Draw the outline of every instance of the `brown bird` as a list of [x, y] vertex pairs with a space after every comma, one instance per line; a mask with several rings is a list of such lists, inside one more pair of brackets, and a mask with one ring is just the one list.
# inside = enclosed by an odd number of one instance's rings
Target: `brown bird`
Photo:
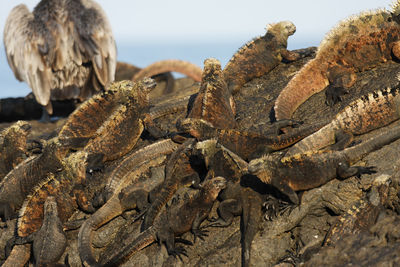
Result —
[[20, 81], [25, 81], [31, 88], [37, 102], [41, 104], [50, 115], [53, 111], [50, 100], [77, 99], [82, 100], [86, 99], [96, 92], [101, 90], [114, 80], [116, 65], [116, 47], [110, 24], [100, 5], [91, 0], [41, 0], [31, 13], [25, 4], [19, 5], [12, 9], [6, 21], [4, 32], [4, 43], [8, 62], [16, 78]]

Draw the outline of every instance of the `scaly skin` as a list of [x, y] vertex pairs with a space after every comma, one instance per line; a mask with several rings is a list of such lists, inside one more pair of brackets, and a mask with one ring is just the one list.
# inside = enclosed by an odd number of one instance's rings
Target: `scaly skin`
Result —
[[262, 135], [257, 133], [240, 131], [232, 129], [219, 129], [214, 127], [209, 123], [204, 120], [188, 118], [180, 122], [177, 129], [190, 134], [199, 140], [203, 140], [215, 138], [224, 146], [232, 151], [243, 159], [248, 160], [267, 153], [285, 148], [297, 142], [312, 133], [321, 128], [325, 123], [320, 123], [306, 127], [291, 130], [290, 133], [279, 135]]
[[158, 156], [167, 155], [173, 153], [180, 146], [169, 139], [165, 139], [167, 140], [162, 140], [147, 146], [134, 152], [123, 160], [121, 162], [113, 171], [109, 177], [106, 184], [105, 189], [104, 196], [106, 200], [112, 195], [116, 192], [120, 191], [124, 187], [126, 186], [129, 181], [129, 177], [131, 176], [130, 172], [138, 166], [147, 161]]
[[393, 6], [392, 13], [386, 10], [379, 10], [362, 13], [341, 22], [333, 29], [328, 33], [320, 45], [315, 58], [307, 63], [290, 81], [277, 98], [274, 108], [276, 120], [289, 119], [297, 108], [311, 96], [323, 90], [329, 85], [327, 92], [327, 102], [330, 106], [339, 100], [341, 95], [356, 82], [356, 73], [371, 69], [388, 60], [400, 58], [400, 24], [396, 22], [398, 13], [400, 9], [399, 2]]
[[181, 145], [171, 156], [167, 163], [165, 173], [165, 180], [158, 194], [156, 195], [154, 200], [146, 211], [145, 217], [141, 227], [141, 232], [147, 229], [151, 226], [161, 210], [172, 197], [179, 188], [185, 186], [192, 186], [197, 187], [200, 181], [197, 172], [193, 168], [191, 164], [191, 155], [193, 146], [195, 141], [193, 139], [189, 139]]
[[196, 146], [196, 151], [202, 155], [205, 161], [209, 177], [220, 176], [227, 177], [227, 186], [220, 194], [218, 198], [221, 202], [218, 207], [219, 219], [210, 224], [210, 226], [221, 227], [228, 227], [232, 222], [235, 216], [241, 215], [242, 219], [241, 227], [242, 239], [242, 266], [250, 266], [250, 255], [251, 245], [255, 235], [258, 231], [262, 215], [261, 206], [263, 202], [263, 196], [252, 188], [242, 186], [242, 176], [246, 174], [248, 163], [212, 139], [197, 143]]
[[146, 77], [152, 77], [152, 76], [167, 72], [178, 72], [186, 75], [194, 80], [194, 81], [199, 82], [201, 79], [201, 72], [202, 74], [201, 68], [194, 64], [186, 61], [178, 60], [174, 60], [164, 60], [156, 62], [142, 69], [132, 77], [132, 81], [138, 81]]
[[340, 151], [318, 152], [309, 152], [279, 159], [272, 155], [268, 155], [251, 161], [248, 168], [249, 172], [259, 177], [262, 182], [272, 185], [288, 196], [291, 201], [295, 204], [299, 204], [299, 200], [295, 191], [306, 190], [318, 187], [337, 177], [343, 179], [356, 175], [375, 173], [373, 167], [350, 166], [369, 153], [400, 138], [400, 126], [397, 126], [384, 132], [377, 136], [352, 147]]
[[374, 225], [388, 198], [390, 180], [388, 175], [382, 175], [377, 177], [374, 182], [367, 198], [360, 199], [345, 213], [341, 215], [337, 221], [329, 230], [324, 241], [324, 245], [332, 245], [346, 235], [350, 234], [352, 235], [356, 235], [362, 231], [367, 231], [373, 225]]
[[295, 25], [289, 21], [283, 21], [276, 23], [267, 25], [267, 33], [263, 36], [257, 38], [247, 43], [236, 52], [224, 68], [223, 72], [230, 92], [234, 94], [238, 92], [245, 83], [256, 77], [259, 77], [272, 70], [284, 59], [291, 61], [295, 60], [300, 56], [297, 54], [287, 50], [287, 41], [288, 37], [294, 34], [296, 30]]
[[66, 155], [68, 151], [55, 137], [46, 144], [43, 151], [39, 156], [31, 157], [22, 162], [6, 175], [0, 184], [0, 205], [1, 209], [0, 213], [7, 219], [13, 216], [14, 212], [20, 208], [28, 194], [30, 194], [32, 189], [46, 177], [50, 173], [55, 173], [59, 171], [63, 168], [62, 160]]
[[[287, 151], [286, 156], [303, 153], [307, 151], [315, 151], [337, 142], [338, 138], [338, 134], [346, 133], [350, 138], [353, 134], [360, 135], [370, 131], [387, 125], [400, 118], [400, 87], [399, 85], [394, 88], [390, 89], [381, 90], [371, 93], [360, 98], [349, 104], [345, 109], [338, 113], [332, 121], [318, 131], [302, 140], [296, 144]], [[341, 141], [351, 141], [351, 137], [350, 139]]]
[[62, 223], [66, 222], [69, 217], [79, 208], [75, 198], [71, 193], [76, 185], [83, 184], [86, 179], [86, 167], [85, 163], [88, 156], [84, 151], [78, 151], [65, 158], [63, 162], [63, 171], [56, 173], [51, 173], [43, 180], [32, 189], [31, 194], [27, 196], [19, 212], [17, 224], [17, 237], [25, 237], [31, 235], [39, 229], [43, 221], [43, 206], [48, 196], [54, 196], [56, 200], [58, 208], [58, 215]]
[[[151, 79], [146, 79], [136, 83], [129, 81], [122, 81], [111, 84], [109, 88], [103, 93], [95, 96], [85, 102], [69, 116], [68, 120], [60, 131], [58, 136], [60, 140], [68, 140], [73, 148], [78, 148], [85, 146], [87, 142], [98, 143], [98, 141], [91, 141], [91, 139], [101, 139], [106, 138], [110, 134], [117, 134], [107, 127], [123, 127], [127, 123], [123, 120], [125, 116], [128, 121], [133, 119], [136, 124], [131, 127], [144, 127], [137, 120], [143, 120], [145, 115], [149, 110], [149, 102], [148, 97], [149, 91], [155, 87], [155, 82]], [[114, 131], [120, 130], [116, 128]], [[73, 145], [76, 140], [75, 147]]]
[[[81, 146], [86, 140], [87, 142], [83, 149], [86, 152], [91, 155], [88, 166], [89, 171], [99, 168], [101, 169], [104, 162], [117, 159], [129, 152], [136, 144], [145, 126], [144, 126], [149, 110], [149, 102], [148, 95], [150, 90], [155, 87], [155, 82], [151, 79], [145, 79], [134, 84], [129, 81], [114, 82], [107, 94], [103, 94], [99, 99], [89, 100], [85, 102], [83, 107], [72, 114], [69, 120], [58, 135], [60, 139], [73, 145], [76, 141], [76, 146]], [[92, 122], [81, 118], [91, 118], [90, 114], [97, 118]], [[98, 118], [95, 116], [100, 113]], [[104, 107], [109, 109], [103, 109], [103, 103]]]
[[27, 137], [30, 132], [31, 127], [29, 123], [24, 121], [18, 121], [9, 127], [1, 131], [0, 136], [0, 182], [3, 177], [13, 169], [26, 158], [27, 146]]
[[[61, 223], [65, 223], [72, 214], [78, 209], [78, 205], [74, 197], [71, 193], [73, 190], [75, 185], [83, 183], [86, 178], [86, 165], [81, 163], [85, 162], [88, 155], [82, 151], [78, 151], [64, 159], [63, 164], [63, 170], [55, 174], [50, 172], [43, 181], [43, 178], [32, 190], [31, 194], [27, 196], [19, 212], [17, 223], [16, 236], [17, 240], [27, 238], [39, 230], [43, 224], [44, 204], [49, 197], [54, 197], [57, 207], [58, 217]], [[23, 248], [19, 244], [12, 249], [10, 256], [12, 255]], [[14, 260], [10, 260], [12, 263]]]
[[204, 61], [204, 67], [202, 75], [202, 80], [199, 92], [195, 99], [192, 107], [187, 117], [190, 118], [202, 119], [209, 122], [217, 128], [235, 128], [236, 124], [235, 115], [235, 106], [233, 98], [229, 91], [222, 72], [220, 62], [212, 57]]
[[[91, 266], [96, 265], [97, 262], [93, 254], [91, 247], [93, 231], [97, 229], [117, 216], [122, 214], [124, 211], [135, 208], [142, 209], [147, 205], [147, 196], [149, 192], [162, 183], [163, 177], [160, 177], [155, 180], [147, 180], [140, 182], [136, 180], [151, 167], [160, 166], [166, 159], [166, 155], [159, 155], [148, 159], [148, 160], [137, 164], [130, 172], [129, 179], [126, 178], [121, 181], [117, 189], [108, 201], [89, 218], [85, 220], [80, 229], [78, 236], [78, 248], [82, 262], [86, 266]], [[127, 186], [128, 183], [132, 185]]]
[[25, 238], [21, 238], [16, 240], [16, 244], [24, 244], [28, 242], [33, 242], [33, 252], [36, 266], [39, 266], [56, 264], [62, 255], [67, 245], [67, 238], [63, 230], [62, 224], [58, 216], [57, 204], [54, 196], [48, 196], [44, 204], [44, 209], [43, 222], [41, 228], [36, 232], [32, 235]]
[[127, 257], [149, 245], [157, 240], [161, 243], [165, 244], [170, 255], [185, 255], [185, 249], [180, 247], [175, 247], [175, 237], [190, 231], [196, 236], [203, 236], [206, 234], [200, 228], [201, 223], [208, 215], [220, 191], [226, 187], [226, 180], [221, 177], [217, 177], [205, 182], [199, 192], [187, 200], [181, 205], [172, 205], [160, 215], [154, 224], [148, 229], [137, 236], [130, 242], [125, 241], [124, 243], [127, 244], [118, 251], [114, 251], [109, 254], [107, 252], [107, 258], [102, 260], [100, 266], [114, 266], [127, 258]]

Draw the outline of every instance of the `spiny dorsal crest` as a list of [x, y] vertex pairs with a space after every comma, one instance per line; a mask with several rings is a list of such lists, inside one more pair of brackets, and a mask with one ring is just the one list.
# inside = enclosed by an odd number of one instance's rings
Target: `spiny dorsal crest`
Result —
[[341, 41], [344, 36], [351, 36], [357, 34], [361, 28], [365, 28], [376, 25], [380, 25], [383, 23], [387, 22], [387, 17], [390, 16], [389, 12], [385, 9], [380, 8], [380, 9], [371, 10], [362, 12], [358, 14], [353, 15], [341, 21], [329, 31], [321, 42], [317, 52], [323, 51], [325, 47], [326, 47]]
[[391, 10], [394, 15], [400, 15], [400, 0], [396, 0], [389, 6], [391, 6]]

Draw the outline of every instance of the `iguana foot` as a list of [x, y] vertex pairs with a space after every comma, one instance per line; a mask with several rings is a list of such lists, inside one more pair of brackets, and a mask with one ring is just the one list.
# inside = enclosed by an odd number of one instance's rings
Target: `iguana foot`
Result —
[[356, 175], [359, 179], [360, 178], [362, 174], [373, 174], [377, 172], [375, 169], [377, 167], [373, 166], [367, 167], [354, 166], [352, 167], [356, 167], [358, 171]]
[[106, 203], [108, 199], [112, 196], [112, 192], [104, 188], [101, 191], [97, 192], [96, 191], [92, 200], [92, 203], [93, 207], [99, 208], [100, 207]]
[[179, 238], [175, 238], [175, 243], [181, 243], [183, 244], [192, 246], [193, 244], [194, 243], [186, 239], [178, 237]]
[[343, 95], [348, 93], [348, 90], [343, 87], [336, 87], [332, 85], [329, 85], [327, 88], [325, 93], [326, 97], [326, 104], [332, 107], [333, 106], [337, 103], [341, 101], [342, 101], [342, 97]]
[[187, 253], [185, 248], [183, 247], [177, 246], [179, 247], [176, 247], [168, 251], [169, 255], [170, 255], [176, 258], [177, 256], [182, 262], [183, 260], [181, 256], [183, 256], [181, 255], [188, 257]]
[[264, 216], [265, 220], [270, 221], [271, 221], [279, 216], [280, 216], [287, 211], [291, 212], [297, 205], [278, 199], [272, 196], [268, 196], [266, 201], [264, 202], [262, 206], [265, 213]]
[[27, 141], [27, 148], [28, 154], [32, 155], [33, 154], [41, 154], [43, 149], [43, 145], [41, 141], [36, 139], [31, 139]]
[[204, 241], [204, 237], [208, 236], [208, 231], [206, 230], [196, 229], [192, 229], [192, 233], [194, 237], [194, 243], [196, 242], [196, 238], [198, 238], [202, 240], [203, 241]]

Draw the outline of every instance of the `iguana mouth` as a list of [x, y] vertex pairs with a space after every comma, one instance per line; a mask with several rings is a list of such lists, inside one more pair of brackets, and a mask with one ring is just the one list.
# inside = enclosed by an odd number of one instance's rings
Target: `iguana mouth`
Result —
[[155, 88], [157, 84], [155, 80], [151, 78], [146, 78], [144, 79], [143, 80], [144, 88], [149, 91], [150, 91]]

